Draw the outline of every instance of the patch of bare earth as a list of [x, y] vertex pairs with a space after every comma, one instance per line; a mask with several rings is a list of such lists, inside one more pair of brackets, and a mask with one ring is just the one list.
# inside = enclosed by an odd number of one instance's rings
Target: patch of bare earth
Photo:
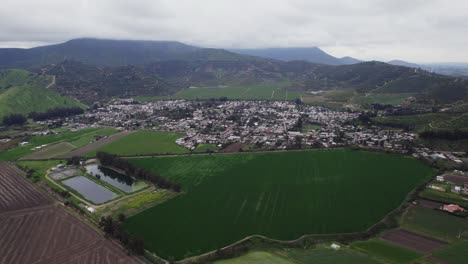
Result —
[[390, 242], [397, 244], [406, 248], [414, 250], [418, 252], [426, 254], [443, 247], [447, 245], [447, 243], [436, 239], [424, 236], [402, 229], [390, 231], [381, 236], [381, 238]]
[[127, 136], [133, 132], [131, 131], [123, 131], [118, 133], [117, 133], [110, 136], [104, 139], [99, 140], [80, 148], [74, 150], [64, 155], [58, 156], [61, 158], [71, 158], [77, 156], [82, 156], [88, 153], [96, 150], [112, 142]]
[[138, 258], [128, 256], [118, 244], [104, 238], [94, 229], [81, 221], [76, 217], [65, 210], [24, 178], [21, 171], [16, 168], [5, 163], [0, 163], [0, 263], [6, 264], [13, 263], [44, 264], [66, 263], [89, 264], [138, 263], [142, 263]]

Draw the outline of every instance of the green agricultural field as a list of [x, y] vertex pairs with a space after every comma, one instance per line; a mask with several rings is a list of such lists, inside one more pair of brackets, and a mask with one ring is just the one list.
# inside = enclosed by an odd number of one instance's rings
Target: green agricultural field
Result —
[[76, 131], [62, 131], [58, 134], [53, 135], [37, 136], [33, 136], [27, 140], [30, 143], [21, 147], [17, 147], [4, 152], [0, 152], [0, 160], [16, 160], [24, 156], [34, 153], [33, 148], [37, 146], [45, 145], [49, 145], [55, 143], [64, 142], [68, 142], [76, 147], [80, 147], [86, 145], [91, 141], [98, 135], [108, 135], [112, 134], [116, 132], [116, 130], [111, 128], [89, 128]]
[[433, 253], [434, 256], [447, 262], [447, 263], [454, 264], [459, 264], [466, 263], [468, 259], [468, 242], [464, 241], [450, 246], [437, 251]]
[[354, 97], [351, 101], [352, 103], [364, 105], [367, 104], [375, 104], [396, 105], [401, 104], [405, 99], [409, 97], [414, 96], [414, 94], [400, 93], [384, 94], [386, 93], [371, 93], [373, 94], [368, 94]]
[[239, 86], [215, 87], [205, 88], [207, 87], [185, 89], [172, 96], [177, 99], [205, 99], [226, 97], [229, 99], [248, 99], [275, 100], [294, 100], [300, 97], [300, 93], [293, 91], [288, 91], [287, 88], [290, 84], [287, 82], [282, 82], [280, 83]]
[[253, 234], [258, 234], [277, 239], [286, 240], [296, 239], [304, 234], [318, 234], [363, 231], [383, 218], [387, 213], [400, 205], [406, 196], [414, 187], [433, 175], [433, 170], [417, 160], [402, 156], [341, 149], [342, 150], [208, 155], [130, 159], [135, 165], [154, 171], [172, 180], [182, 184], [186, 193], [127, 219], [126, 228], [130, 233], [143, 237], [148, 248], [163, 257], [173, 256], [177, 259], [210, 251], [232, 243]]
[[382, 263], [372, 258], [357, 251], [347, 248], [341, 248], [340, 250], [336, 250], [319, 245], [318, 248], [305, 250], [303, 249], [297, 249], [285, 250], [283, 254], [280, 254], [286, 256], [295, 263], [306, 264], [312, 263], [321, 264], [377, 264]]
[[188, 153], [189, 151], [185, 148], [175, 143], [176, 139], [184, 137], [184, 134], [178, 133], [143, 130], [131, 134], [106, 145], [94, 152], [88, 153], [87, 156], [94, 156], [96, 152], [102, 151], [119, 155], [132, 155], [155, 154], [173, 153], [175, 154]]
[[385, 261], [385, 262], [398, 263], [412, 263], [416, 259], [423, 255], [399, 246], [393, 245], [387, 242], [377, 239], [371, 239], [373, 240], [354, 242], [353, 247], [357, 248], [369, 254]]
[[28, 160], [33, 160], [50, 159], [67, 153], [71, 151], [77, 147], [71, 144], [72, 143], [64, 142], [59, 142], [61, 143], [54, 144], [44, 148], [31, 154], [21, 158], [21, 159]]
[[307, 264], [311, 263], [318, 264], [379, 264], [380, 262], [354, 250], [343, 248], [339, 250], [336, 250], [319, 245], [319, 247], [314, 249], [294, 249], [270, 252], [258, 251], [250, 252], [247, 254], [236, 258], [218, 261], [214, 264], [284, 264]]
[[434, 236], [434, 237], [450, 241], [456, 241], [460, 239], [459, 236], [464, 232], [468, 231], [468, 220], [458, 217], [449, 215], [443, 212], [427, 208], [419, 207], [412, 207], [405, 215], [403, 219], [402, 226], [408, 229], [418, 232]]
[[468, 129], [468, 114], [440, 113], [431, 113], [427, 114], [416, 115], [400, 116], [385, 116], [373, 118], [373, 121], [380, 125], [397, 127], [413, 129], [419, 131], [431, 129]]
[[247, 254], [236, 258], [225, 260], [215, 262], [215, 264], [295, 264], [295, 262], [290, 261], [284, 258], [272, 253], [259, 251], [253, 251], [255, 252], [250, 252]]

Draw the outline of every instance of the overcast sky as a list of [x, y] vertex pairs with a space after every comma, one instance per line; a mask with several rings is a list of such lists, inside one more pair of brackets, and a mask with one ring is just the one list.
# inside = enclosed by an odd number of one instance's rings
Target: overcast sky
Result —
[[205, 47], [230, 48], [285, 47], [308, 47], [317, 46], [335, 56], [351, 56], [366, 60], [382, 60], [401, 59], [413, 62], [468, 62], [468, 1], [464, 0], [259, 0], [2, 0], [0, 7], [0, 47], [28, 47], [62, 42], [73, 38], [88, 37], [125, 39], [174, 40]]

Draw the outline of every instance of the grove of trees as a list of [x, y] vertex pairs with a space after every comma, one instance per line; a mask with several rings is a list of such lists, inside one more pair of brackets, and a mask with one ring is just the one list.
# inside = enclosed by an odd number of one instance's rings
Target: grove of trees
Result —
[[2, 120], [3, 125], [8, 126], [18, 125], [19, 126], [23, 125], [26, 123], [27, 119], [24, 115], [18, 114], [11, 114], [3, 117], [3, 122]]
[[76, 115], [83, 114], [84, 112], [83, 108], [77, 107], [57, 107], [59, 108], [54, 108], [49, 110], [45, 112], [31, 112], [28, 116], [34, 120], [35, 121], [41, 121], [58, 118]]
[[104, 152], [99, 152], [95, 155], [99, 160], [103, 166], [109, 166], [117, 168], [124, 171], [128, 176], [143, 180], [148, 181], [152, 183], [161, 188], [168, 189], [172, 190], [176, 192], [181, 192], [181, 185], [170, 181], [160, 175], [144, 169], [137, 167], [132, 164], [127, 160], [115, 155]]
[[138, 255], [144, 255], [144, 241], [140, 238], [135, 237], [128, 234], [122, 227], [124, 222], [126, 218], [124, 214], [118, 214], [118, 220], [113, 219], [112, 216], [102, 216], [99, 222], [99, 227], [103, 229], [104, 233], [108, 236], [113, 238], [119, 240], [122, 244], [130, 253]]

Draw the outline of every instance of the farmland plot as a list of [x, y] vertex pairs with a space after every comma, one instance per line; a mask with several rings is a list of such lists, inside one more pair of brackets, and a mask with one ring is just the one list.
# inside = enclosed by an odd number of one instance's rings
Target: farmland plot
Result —
[[37, 189], [22, 176], [21, 172], [5, 163], [0, 163], [0, 263], [7, 264], [12, 263], [45, 264], [65, 263], [88, 264], [141, 263], [138, 258], [130, 257], [117, 245], [107, 240], [89, 226], [85, 224], [59, 206], [52, 203], [51, 199]]
[[434, 173], [431, 169], [415, 159], [401, 156], [348, 150], [337, 150], [333, 151], [314, 151], [267, 153], [233, 154], [154, 158], [144, 159], [130, 159], [134, 164], [151, 170], [182, 184], [186, 193], [164, 203], [129, 218], [126, 228], [130, 232], [143, 237], [148, 248], [163, 257], [173, 256], [178, 259], [199, 254], [228, 245], [251, 235], [257, 234], [280, 240], [294, 240], [305, 234], [321, 234], [363, 231], [383, 218], [386, 214], [400, 205], [406, 195], [418, 184], [422, 182]]

